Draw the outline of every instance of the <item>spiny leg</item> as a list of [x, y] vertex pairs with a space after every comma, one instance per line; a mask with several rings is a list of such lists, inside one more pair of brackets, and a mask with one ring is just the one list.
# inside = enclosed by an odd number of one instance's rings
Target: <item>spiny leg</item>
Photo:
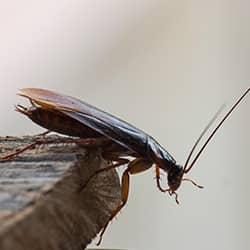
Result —
[[171, 190], [168, 188], [165, 189], [161, 187], [160, 178], [160, 169], [158, 165], [155, 166], [156, 176], [156, 182], [157, 186], [160, 191], [165, 193], [166, 192]]
[[100, 146], [103, 144], [107, 143], [107, 140], [103, 139], [103, 140], [95, 138], [50, 138], [43, 138], [45, 139], [39, 138], [41, 139], [37, 139], [33, 142], [19, 149], [18, 148], [15, 152], [5, 155], [7, 156], [0, 157], [0, 161], [6, 161], [10, 160], [15, 157], [26, 151], [35, 147], [36, 146], [48, 144], [54, 144], [67, 143], [65, 144], [75, 143], [79, 145], [87, 147], [90, 146], [97, 145], [95, 146]]
[[[83, 185], [80, 186], [79, 191], [80, 193], [89, 183], [89, 182], [99, 174], [103, 172], [109, 171], [109, 170], [117, 168], [122, 165], [124, 165], [130, 162], [129, 161], [128, 159], [120, 158], [116, 158], [114, 161], [117, 163], [109, 165], [107, 167], [100, 169], [94, 172]], [[109, 159], [109, 160], [113, 161], [110, 159]]]
[[7, 155], [0, 158], [0, 161], [7, 161], [26, 151], [33, 148], [37, 145], [39, 144], [36, 142], [34, 142], [22, 148], [15, 151], [15, 152], [8, 154]]
[[168, 188], [165, 189], [161, 187], [160, 178], [160, 169], [158, 165], [157, 164], [155, 168], [156, 172], [156, 180], [157, 186], [160, 191], [166, 193], [164, 192], [168, 192], [171, 197], [174, 193], [175, 197], [175, 200], [178, 205], [179, 203], [178, 199], [178, 195], [175, 191], [171, 191], [171, 190], [172, 189]]
[[[99, 174], [103, 172], [104, 172], [117, 168], [130, 162], [130, 160], [123, 158], [121, 158], [119, 153], [104, 152], [102, 155], [104, 159], [108, 161], [109, 165], [106, 167], [98, 170], [93, 173], [88, 179], [85, 183], [80, 186], [79, 191], [80, 193], [89, 183], [89, 182]], [[114, 162], [116, 163], [113, 163]]]
[[104, 226], [101, 232], [100, 233], [99, 240], [96, 245], [100, 245], [103, 235], [105, 232], [109, 224], [112, 220], [126, 204], [128, 199], [129, 192], [129, 188], [130, 174], [136, 174], [142, 172], [146, 170], [152, 166], [152, 162], [150, 162], [142, 158], [136, 158], [136, 159], [132, 161], [128, 164], [127, 168], [124, 172], [122, 176], [121, 189], [121, 203], [112, 213], [110, 217]]
[[[36, 146], [40, 145], [49, 144], [49, 141], [38, 139], [33, 142], [19, 149], [16, 149], [15, 152], [8, 154], [0, 158], [1, 161], [6, 161], [10, 160], [15, 157], [16, 157], [22, 153], [30, 149], [32, 149]], [[51, 141], [50, 142], [51, 144]]]

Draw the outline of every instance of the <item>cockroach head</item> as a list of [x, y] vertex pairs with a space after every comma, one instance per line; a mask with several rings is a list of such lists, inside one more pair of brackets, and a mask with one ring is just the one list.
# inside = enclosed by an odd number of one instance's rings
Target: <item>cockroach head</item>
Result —
[[180, 165], [175, 165], [175, 167], [171, 168], [171, 169], [168, 174], [168, 183], [169, 189], [173, 192], [177, 190], [181, 184], [183, 178], [184, 170], [183, 172], [183, 167]]

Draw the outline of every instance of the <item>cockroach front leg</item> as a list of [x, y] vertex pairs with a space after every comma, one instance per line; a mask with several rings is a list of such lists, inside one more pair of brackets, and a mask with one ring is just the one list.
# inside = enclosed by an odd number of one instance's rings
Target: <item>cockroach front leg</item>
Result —
[[171, 191], [171, 189], [169, 188], [162, 188], [160, 181], [160, 169], [158, 165], [157, 164], [155, 168], [156, 172], [156, 182], [157, 186], [160, 191], [166, 193], [164, 192], [168, 192], [171, 197], [174, 193], [175, 196], [175, 200], [177, 204], [179, 204], [178, 195], [175, 191]]
[[105, 232], [109, 224], [113, 219], [126, 204], [128, 199], [129, 191], [129, 189], [130, 173], [131, 175], [136, 174], [142, 172], [146, 170], [152, 166], [152, 163], [142, 158], [137, 158], [129, 163], [127, 167], [122, 176], [121, 187], [121, 202], [116, 209], [112, 212], [110, 217], [104, 226], [101, 232], [100, 233], [99, 240], [97, 244], [98, 246], [101, 243], [103, 235]]
[[155, 166], [156, 176], [156, 183], [158, 188], [161, 192], [165, 192], [164, 193], [169, 191], [171, 189], [168, 188], [164, 189], [166, 188], [162, 188], [160, 181], [160, 169], [158, 165]]

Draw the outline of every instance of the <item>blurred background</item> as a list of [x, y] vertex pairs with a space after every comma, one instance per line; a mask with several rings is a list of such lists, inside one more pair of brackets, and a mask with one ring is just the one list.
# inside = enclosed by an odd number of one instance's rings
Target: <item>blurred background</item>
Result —
[[[94, 0], [62, 1], [47, 0], [41, 1], [0, 1], [0, 87], [1, 113], [0, 135], [19, 135], [39, 133], [44, 130], [14, 111], [14, 104], [26, 102], [16, 95], [17, 90], [24, 87], [41, 87], [78, 97], [131, 123], [153, 136], [175, 157], [178, 163], [183, 164], [191, 147], [203, 128], [222, 104], [226, 103], [228, 109], [250, 84], [250, 18], [249, 14], [250, 2], [242, 0], [234, 1], [216, 0], [206, 1], [190, 0], [186, 1], [148, 0], [116, 0], [98, 1]], [[159, 192], [155, 185], [153, 168], [147, 172], [133, 177], [128, 205], [111, 225], [104, 236], [102, 247], [119, 248], [139, 250], [152, 249], [193, 249], [250, 249], [250, 228], [249, 166], [250, 128], [249, 108], [250, 101], [248, 96], [221, 129], [190, 173], [190, 177], [206, 187], [202, 191], [187, 183], [183, 183], [179, 191], [180, 206], [176, 205], [174, 199]]]

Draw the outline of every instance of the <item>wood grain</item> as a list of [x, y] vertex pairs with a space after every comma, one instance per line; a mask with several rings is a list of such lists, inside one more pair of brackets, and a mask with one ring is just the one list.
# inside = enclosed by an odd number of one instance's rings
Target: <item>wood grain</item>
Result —
[[[80, 185], [86, 181], [90, 175], [94, 173], [97, 169], [107, 166], [101, 156], [101, 151], [99, 147], [86, 148], [80, 147], [74, 144], [53, 144], [51, 145], [44, 145], [25, 152], [10, 161], [0, 162], [0, 250], [25, 250], [29, 249], [36, 250], [62, 250], [66, 249], [75, 250], [84, 249], [99, 232], [109, 217], [110, 214], [120, 202], [120, 188], [119, 179], [116, 171], [109, 171], [100, 174], [90, 182], [82, 192], [79, 192]], [[0, 137], [0, 154], [4, 155], [33, 141], [35, 137], [30, 137], [26, 136], [21, 138], [11, 137]], [[47, 138], [55, 138], [50, 136]]]

